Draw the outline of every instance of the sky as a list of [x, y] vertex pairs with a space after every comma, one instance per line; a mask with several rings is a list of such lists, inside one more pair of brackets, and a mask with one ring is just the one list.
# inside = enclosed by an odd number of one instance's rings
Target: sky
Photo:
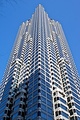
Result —
[[[12, 48], [20, 25], [21, 25], [21, 23], [26, 21], [31, 18], [33, 13], [34, 13], [36, 7], [40, 4], [44, 7], [45, 10], [48, 14], [50, 18], [60, 22], [63, 28], [68, 43], [73, 57], [79, 74], [80, 76], [80, 0], [9, 0], [12, 2], [7, 3], [6, 0], [2, 0], [3, 2], [1, 3], [0, 1], [0, 82], [2, 79], [3, 75], [6, 68], [11, 51]], [[14, 2], [15, 1], [17, 2]]]

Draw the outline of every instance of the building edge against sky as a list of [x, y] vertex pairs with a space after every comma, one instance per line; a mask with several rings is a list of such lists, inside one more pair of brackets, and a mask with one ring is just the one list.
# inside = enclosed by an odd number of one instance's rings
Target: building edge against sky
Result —
[[45, 12], [43, 7], [40, 4], [36, 9], [34, 14], [33, 14], [31, 19], [25, 22], [21, 25], [10, 57], [5, 73], [3, 80], [0, 86], [0, 120], [9, 120], [7, 119], [16, 120], [48, 120], [80, 120], [80, 82], [76, 68], [71, 54], [70, 50], [60, 23], [53, 20], [49, 18], [47, 13]]

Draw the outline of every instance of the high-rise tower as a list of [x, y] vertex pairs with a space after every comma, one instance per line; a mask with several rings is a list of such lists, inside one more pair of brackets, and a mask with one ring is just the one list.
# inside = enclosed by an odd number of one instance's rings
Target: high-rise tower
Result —
[[40, 4], [36, 9], [34, 14], [33, 14], [31, 19], [23, 23], [20, 27], [14, 46], [12, 50], [10, 58], [6, 69], [5, 74], [0, 86], [0, 120], [80, 120], [80, 82], [76, 68], [69, 48], [64, 34], [61, 25], [57, 22], [49, 18], [43, 7]]

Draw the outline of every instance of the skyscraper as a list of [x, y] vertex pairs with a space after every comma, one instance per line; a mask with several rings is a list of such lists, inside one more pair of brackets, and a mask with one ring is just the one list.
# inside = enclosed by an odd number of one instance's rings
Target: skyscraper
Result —
[[0, 120], [80, 120], [80, 82], [79, 78], [73, 59], [67, 42], [61, 26], [60, 23], [53, 20], [49, 18], [43, 7], [40, 4], [36, 9], [34, 14], [33, 14], [31, 19], [25, 22], [23, 22], [19, 29], [19, 31], [15, 42], [13, 47], [7, 67], [2, 81], [0, 85]]

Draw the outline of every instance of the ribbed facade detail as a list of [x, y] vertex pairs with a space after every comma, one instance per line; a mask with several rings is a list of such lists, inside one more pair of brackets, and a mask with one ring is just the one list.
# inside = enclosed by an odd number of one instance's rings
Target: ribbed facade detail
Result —
[[19, 31], [14, 44], [10, 57], [4, 76], [2, 81], [0, 85], [0, 120], [80, 120], [80, 81], [73, 58], [70, 51], [68, 44], [61, 26], [60, 23], [49, 18], [47, 13], [45, 12], [43, 7], [40, 4], [36, 9], [34, 14], [33, 14], [31, 19], [25, 22], [23, 22], [19, 29]]

